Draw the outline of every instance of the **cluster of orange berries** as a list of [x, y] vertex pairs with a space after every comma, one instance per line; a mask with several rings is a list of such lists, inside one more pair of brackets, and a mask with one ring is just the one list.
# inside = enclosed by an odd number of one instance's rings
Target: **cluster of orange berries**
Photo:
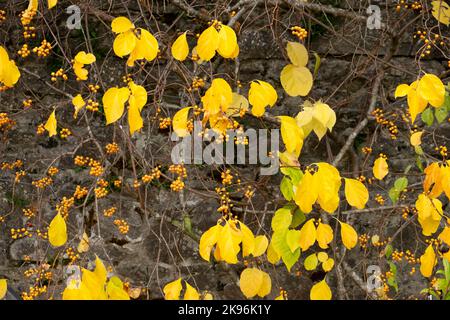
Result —
[[35, 38], [36, 36], [36, 31], [34, 26], [24, 26], [24, 28], [23, 35], [25, 39]]
[[18, 183], [22, 180], [20, 179], [26, 175], [26, 172], [23, 170], [21, 170], [15, 173], [15, 182]]
[[31, 53], [31, 51], [29, 49], [27, 44], [25, 44], [21, 47], [22, 48], [17, 51], [18, 55], [22, 57], [23, 58], [24, 58], [28, 57]]
[[53, 167], [53, 166], [49, 168], [47, 172], [47, 173], [49, 176], [53, 176], [57, 174], [59, 171], [59, 169], [55, 167]]
[[248, 199], [252, 198], [255, 192], [255, 191], [251, 186], [247, 186], [247, 187], [244, 193], [244, 197]]
[[80, 257], [80, 256], [73, 248], [69, 247], [65, 250], [65, 258], [70, 260], [71, 265], [72, 264], [76, 262]]
[[114, 179], [113, 185], [114, 183], [114, 187], [119, 188], [120, 188], [122, 184], [122, 180], [120, 179], [116, 179], [115, 181]]
[[22, 209], [22, 212], [25, 217], [30, 218], [34, 217], [36, 214], [35, 210], [34, 210], [31, 208], [26, 208]]
[[408, 264], [416, 264], [420, 263], [420, 259], [415, 257], [413, 253], [408, 249], [409, 250], [403, 251], [394, 250], [392, 254], [392, 259], [395, 261], [401, 262], [404, 258]]
[[87, 103], [86, 109], [93, 112], [98, 112], [99, 110], [99, 103], [95, 101], [94, 101], [91, 99], [89, 99]]
[[76, 156], [74, 160], [75, 165], [83, 167], [88, 166], [90, 167], [90, 175], [98, 177], [102, 175], [104, 171], [103, 167], [102, 167], [100, 162], [96, 160], [89, 157], [80, 156]]
[[216, 210], [221, 213], [222, 213], [222, 215], [226, 216], [231, 214], [231, 209], [233, 206], [233, 204], [231, 204], [230, 195], [228, 191], [223, 187], [216, 187], [215, 191], [220, 197], [220, 207]]
[[109, 209], [104, 209], [103, 211], [103, 215], [106, 217], [110, 217], [114, 215], [117, 210], [117, 208], [113, 206], [114, 207], [107, 208]]
[[359, 235], [358, 239], [358, 243], [359, 243], [361, 248], [366, 249], [367, 247], [368, 242], [369, 238], [370, 237], [366, 234], [363, 234]]
[[24, 300], [33, 300], [40, 295], [41, 295], [47, 292], [47, 287], [46, 285], [42, 286], [36, 285], [32, 287], [29, 287], [29, 292], [22, 292], [21, 294], [21, 298]]
[[116, 225], [117, 226], [120, 233], [123, 234], [127, 234], [129, 231], [129, 225], [125, 220], [121, 219], [118, 219], [114, 220], [114, 225]]
[[56, 209], [59, 214], [65, 219], [67, 218], [70, 210], [74, 205], [75, 201], [75, 199], [73, 196], [69, 198], [68, 198], [64, 196], [59, 204], [56, 205]]
[[439, 152], [439, 153], [444, 159], [448, 157], [448, 150], [446, 146], [438, 146], [440, 147], [435, 147], [435, 151]]
[[408, 219], [410, 215], [415, 213], [416, 209], [414, 208], [412, 208], [406, 207], [402, 209], [402, 217], [404, 220], [408, 220]]
[[0, 22], [4, 22], [2, 21], [6, 20], [6, 12], [4, 10], [0, 10]]
[[45, 177], [38, 180], [32, 181], [32, 185], [40, 189], [44, 189], [48, 186], [49, 186], [53, 183], [53, 179], [49, 177]]
[[1, 170], [13, 170], [17, 168], [19, 168], [23, 166], [23, 161], [19, 159], [15, 161], [10, 163], [6, 162], [2, 162], [1, 166], [0, 167]]
[[11, 129], [16, 123], [16, 122], [8, 117], [7, 113], [0, 113], [0, 131], [5, 132]]
[[100, 86], [99, 85], [89, 84], [88, 87], [89, 91], [91, 91], [93, 93], [97, 93], [100, 88]]
[[415, 38], [419, 38], [420, 41], [424, 41], [425, 46], [422, 51], [421, 56], [422, 58], [426, 56], [431, 54], [432, 47], [438, 43], [441, 47], [445, 44], [444, 42], [439, 34], [434, 34], [428, 38], [427, 33], [427, 31], [424, 31], [418, 30], [414, 36], [412, 37]]
[[374, 239], [374, 237], [372, 237], [372, 245], [375, 247], [384, 247], [390, 242], [391, 238], [385, 239], [387, 240], [381, 241], [380, 242], [379, 237]]
[[32, 237], [32, 234], [25, 228], [20, 228], [16, 229], [12, 228], [13, 229], [10, 229], [11, 234], [11, 238], [15, 240], [18, 239], [26, 237]]
[[118, 144], [115, 142], [114, 142], [106, 145], [105, 149], [107, 154], [114, 154], [118, 153], [120, 149]]
[[27, 10], [29, 9], [22, 11], [20, 16], [21, 18], [21, 22], [23, 26], [25, 26], [29, 25], [36, 14], [38, 12], [35, 10]]
[[72, 135], [72, 131], [71, 133], [70, 129], [66, 128], [62, 128], [64, 129], [61, 129], [60, 133], [60, 137], [63, 139], [65, 139], [71, 135]]
[[151, 183], [153, 180], [158, 179], [159, 179], [161, 175], [160, 166], [157, 167], [152, 169], [150, 173], [149, 174], [145, 174], [142, 178], [142, 181], [145, 183]]
[[381, 205], [384, 205], [385, 201], [385, 200], [381, 194], [376, 194], [375, 199], [376, 202]]
[[179, 192], [183, 190], [185, 186], [185, 183], [182, 181], [180, 177], [179, 177], [172, 181], [172, 182], [170, 186], [171, 190], [175, 192]]
[[133, 80], [130, 74], [126, 74], [128, 75], [122, 76], [122, 81], [127, 84], [132, 81], [133, 81]]
[[221, 173], [222, 183], [224, 185], [230, 185], [232, 183], [233, 179], [233, 174], [232, 176], [231, 172], [229, 168]]
[[79, 185], [77, 185], [76, 188], [75, 193], [74, 191], [73, 197], [78, 200], [79, 200], [85, 197], [88, 193], [88, 189]]
[[368, 146], [364, 147], [360, 150], [365, 154], [367, 154], [367, 155], [372, 153], [373, 149], [370, 147], [366, 147]]
[[44, 124], [39, 124], [36, 130], [36, 133], [39, 135], [43, 135], [45, 132], [46, 131], [45, 126]]
[[194, 78], [191, 85], [192, 86], [188, 88], [189, 93], [191, 91], [195, 91], [200, 89], [204, 87], [205, 85], [205, 80], [203, 78], [195, 77]]
[[175, 165], [173, 164], [169, 166], [169, 172], [177, 175], [183, 178], [186, 178], [187, 176], [187, 171], [183, 164], [177, 164]]
[[170, 127], [172, 123], [172, 121], [170, 117], [165, 117], [167, 118], [161, 118], [159, 124], [159, 128], [162, 129], [166, 129]]
[[379, 107], [372, 112], [372, 114], [375, 118], [376, 122], [382, 126], [387, 128], [390, 134], [392, 140], [396, 140], [399, 131], [397, 125], [391, 120], [386, 119], [383, 111]]
[[62, 68], [60, 68], [55, 72], [51, 72], [51, 81], [53, 82], [55, 82], [59, 79], [57, 78], [61, 78], [65, 81], [69, 80], [67, 75]]
[[294, 26], [290, 28], [292, 35], [293, 35], [299, 38], [300, 41], [302, 41], [306, 38], [308, 34], [307, 30], [299, 26]]
[[31, 108], [33, 101], [32, 99], [27, 99], [22, 102], [24, 108], [26, 109]]
[[52, 47], [52, 45], [48, 41], [44, 39], [41, 43], [42, 44], [38, 47], [33, 48], [33, 52], [39, 56], [37, 57], [45, 57], [49, 55], [51, 51]]
[[400, 0], [400, 1], [396, 7], [396, 11], [400, 11], [402, 7], [405, 9], [411, 9], [415, 11], [419, 11], [422, 10], [422, 5], [420, 1], [415, 1], [411, 4], [408, 4], [407, 0]]
[[97, 186], [99, 186], [94, 189], [95, 196], [99, 199], [107, 196], [108, 194], [108, 188], [107, 190], [108, 185], [109, 185], [107, 181], [103, 179], [99, 179], [97, 182]]

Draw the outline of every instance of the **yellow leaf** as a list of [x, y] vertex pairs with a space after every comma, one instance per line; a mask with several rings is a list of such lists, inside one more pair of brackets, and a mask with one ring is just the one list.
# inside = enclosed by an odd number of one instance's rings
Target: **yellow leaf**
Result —
[[447, 27], [450, 23], [450, 7], [445, 1], [441, 0], [431, 1], [432, 9], [432, 15], [441, 23], [446, 25]]
[[325, 280], [323, 280], [317, 283], [311, 288], [310, 295], [310, 299], [313, 300], [331, 300], [332, 296], [331, 290], [330, 289], [328, 285]]
[[292, 230], [288, 230], [286, 236], [286, 242], [288, 246], [292, 253], [296, 251], [300, 246], [301, 232], [298, 230], [290, 229]]
[[373, 168], [373, 174], [376, 179], [381, 180], [388, 174], [389, 170], [388, 164], [387, 163], [386, 158], [385, 158], [381, 156], [375, 160]]
[[275, 90], [269, 83], [262, 81], [253, 81], [250, 86], [250, 91], [249, 89], [248, 97], [249, 103], [253, 106], [252, 110], [252, 114], [257, 117], [259, 117], [263, 115], [265, 111], [265, 107], [269, 106], [272, 107], [276, 102], [278, 98], [277, 94]]
[[328, 272], [332, 270], [334, 266], [334, 260], [331, 258], [328, 259], [324, 262], [322, 263], [322, 267], [325, 272]]
[[265, 280], [264, 277], [264, 272], [263, 272], [256, 268], [247, 268], [242, 271], [240, 278], [239, 285], [242, 292], [246, 298], [252, 298], [258, 294]]
[[214, 57], [215, 53], [219, 46], [219, 34], [213, 25], [204, 30], [201, 34], [198, 39], [196, 49], [197, 53], [202, 60], [207, 61], [211, 60]]
[[396, 89], [394, 94], [395, 98], [402, 97], [406, 96], [408, 94], [411, 89], [409, 85], [405, 84], [400, 84]]
[[411, 145], [414, 146], [419, 146], [421, 143], [421, 139], [423, 132], [424, 131], [418, 131], [420, 132], [415, 132], [411, 135], [410, 140]]
[[101, 259], [97, 256], [96, 257], [95, 264], [95, 268], [93, 272], [97, 279], [100, 284], [103, 285], [106, 283], [107, 277], [107, 272], [106, 268], [103, 263]]
[[303, 140], [304, 136], [303, 131], [297, 124], [296, 120], [294, 118], [287, 116], [277, 116], [281, 121], [281, 133], [284, 144], [285, 142], [286, 150], [290, 153], [298, 150], [300, 152], [303, 145]]
[[166, 285], [163, 289], [163, 290], [165, 297], [166, 300], [179, 300], [180, 295], [182, 288], [181, 278], [167, 284]]
[[124, 289], [124, 287], [122, 282], [117, 276], [113, 276], [108, 282], [106, 286], [106, 290], [108, 297], [109, 300], [130, 300], [130, 296], [128, 294]]
[[313, 175], [306, 170], [298, 186], [297, 186], [294, 198], [295, 202], [304, 213], [308, 213], [312, 211], [312, 206], [316, 201], [318, 197], [320, 187], [318, 183], [319, 182], [315, 174]]
[[186, 289], [183, 300], [200, 300], [200, 296], [197, 290], [191, 286], [188, 282], [185, 281], [186, 287]]
[[78, 52], [74, 59], [77, 63], [85, 65], [87, 64], [91, 64], [96, 61], [96, 57], [91, 53], [86, 53], [85, 51], [82, 51]]
[[130, 135], [134, 135], [134, 132], [139, 131], [143, 126], [143, 120], [141, 116], [140, 111], [135, 101], [136, 101], [134, 96], [131, 96], [129, 101], [128, 116], [128, 121], [129, 125]]
[[129, 54], [135, 49], [137, 41], [137, 39], [133, 31], [131, 30], [130, 30], [123, 33], [120, 33], [115, 39], [113, 43], [113, 49], [116, 55], [120, 57], [121, 57], [125, 56]]
[[80, 253], [84, 253], [88, 251], [89, 251], [89, 247], [90, 247], [89, 243], [89, 239], [88, 235], [84, 232], [81, 239], [79, 244], [77, 248], [77, 251]]
[[265, 272], [261, 271], [263, 278], [261, 285], [257, 294], [260, 298], [267, 296], [271, 291], [271, 279], [269, 275]]
[[314, 224], [314, 219], [309, 219], [303, 226], [300, 230], [300, 235], [299, 239], [300, 247], [302, 251], [305, 251], [315, 243], [317, 235], [316, 230], [316, 228]]
[[193, 108], [191, 107], [186, 107], [176, 112], [178, 113], [176, 113], [173, 117], [173, 119], [172, 124], [174, 132], [180, 137], [184, 137], [188, 135], [189, 135], [188, 124], [188, 116], [189, 110]]
[[273, 248], [272, 243], [271, 241], [267, 249], [267, 260], [272, 264], [276, 264], [280, 259], [281, 258], [277, 251]]
[[230, 58], [232, 57], [237, 45], [237, 38], [234, 30], [230, 27], [226, 25], [222, 25], [218, 34], [219, 40], [217, 51], [222, 57], [226, 58]]
[[50, 224], [49, 226], [48, 233], [48, 238], [51, 245], [55, 247], [59, 247], [64, 245], [67, 241], [67, 228], [66, 223], [63, 217], [58, 213], [53, 219]]
[[114, 87], [107, 90], [103, 96], [102, 100], [106, 119], [107, 125], [115, 122], [121, 118], [124, 112], [124, 106], [129, 97], [130, 93], [129, 89], [125, 87], [121, 88]]
[[133, 103], [135, 103], [139, 111], [142, 111], [143, 108], [147, 102], [148, 96], [147, 92], [143, 86], [137, 85], [133, 82], [130, 82], [128, 85], [131, 91], [130, 101], [132, 96], [133, 98]]
[[72, 104], [73, 104], [75, 109], [74, 116], [75, 120], [77, 117], [78, 113], [86, 104], [84, 100], [81, 95], [82, 94], [77, 94], [72, 100]]
[[[132, 57], [134, 63], [134, 60], [146, 59], [148, 61], [152, 61], [158, 56], [159, 45], [155, 37], [148, 31], [144, 29], [138, 28], [140, 35], [137, 39], [135, 47], [132, 52], [133, 58]], [[131, 55], [130, 58], [131, 60]]]
[[441, 201], [437, 199], [431, 199], [427, 196], [423, 194], [420, 194], [415, 204], [415, 206], [418, 212], [418, 220], [422, 228], [422, 232], [425, 236], [429, 236], [435, 233], [438, 228], [443, 214], [442, 205]]
[[443, 230], [438, 237], [441, 240], [445, 243], [450, 246], [450, 227], [446, 226]]
[[38, 0], [30, 0], [29, 3], [29, 5], [27, 9], [30, 10], [37, 11], [38, 7], [38, 2], [39, 4]]
[[6, 296], [7, 290], [7, 280], [5, 279], [0, 279], [0, 300], [1, 300]]
[[52, 9], [53, 7], [57, 5], [58, 0], [48, 0], [48, 9]]
[[363, 183], [358, 180], [354, 179], [349, 179], [345, 178], [345, 194], [347, 201], [350, 205], [362, 210], [365, 206], [369, 198], [369, 193], [367, 189]]
[[254, 248], [252, 254], [254, 257], [258, 257], [265, 253], [268, 247], [269, 242], [268, 241], [267, 237], [264, 235], [260, 235], [256, 237], [255, 236], [254, 244]]
[[187, 57], [189, 53], [189, 46], [187, 41], [186, 32], [183, 33], [183, 34], [178, 37], [172, 45], [171, 47], [171, 51], [172, 55], [176, 60], [180, 61], [184, 61]]
[[233, 94], [232, 90], [230, 86], [226, 80], [219, 78], [217, 78], [212, 81], [210, 88], [206, 91], [204, 96], [201, 99], [205, 110], [211, 115], [215, 115], [221, 111], [225, 113], [233, 100]]
[[414, 123], [415, 119], [416, 119], [417, 115], [424, 111], [427, 105], [427, 100], [423, 99], [416, 91], [417, 90], [410, 90], [407, 96], [407, 100], [409, 109], [409, 112], [411, 116], [412, 123]]
[[240, 228], [242, 232], [242, 247], [243, 251], [242, 253], [243, 257], [249, 256], [249, 255], [253, 253], [255, 246], [255, 237], [253, 233], [246, 225], [241, 222], [239, 222]]
[[289, 64], [284, 67], [281, 72], [280, 76], [280, 80], [283, 87], [286, 92], [289, 96], [306, 96], [310, 91], [312, 87], [313, 83], [313, 78], [311, 73], [306, 67], [302, 67]]
[[425, 277], [431, 277], [433, 270], [434, 267], [437, 262], [436, 261], [436, 255], [434, 250], [432, 244], [430, 244], [425, 251], [425, 253], [420, 257], [420, 261], [421, 265], [420, 266], [420, 270], [421, 274]]
[[234, 92], [232, 94], [232, 101], [230, 105], [228, 107], [226, 111], [226, 115], [230, 117], [233, 117], [240, 116], [241, 112], [246, 112], [249, 108], [249, 103], [247, 99], [244, 96]]
[[356, 232], [352, 226], [346, 223], [340, 222], [341, 228], [341, 235], [342, 241], [345, 247], [350, 250], [356, 246], [358, 240], [358, 236]]
[[434, 107], [438, 108], [442, 106], [444, 102], [445, 98], [445, 87], [443, 83], [440, 78], [433, 74], [425, 74], [419, 81], [417, 87], [417, 92], [422, 98], [426, 100]]
[[296, 42], [288, 42], [286, 47], [288, 56], [292, 64], [299, 67], [304, 67], [307, 65], [308, 59], [308, 53], [306, 49], [303, 44]]
[[328, 254], [325, 252], [319, 252], [317, 255], [318, 261], [322, 263], [326, 261], [327, 259], [328, 261]]
[[83, 81], [88, 79], [88, 70], [82, 67], [85, 65], [75, 61], [73, 65], [73, 69], [75, 74], [76, 75], [78, 80], [83, 80]]
[[318, 264], [318, 259], [316, 254], [315, 253], [306, 257], [306, 258], [304, 262], [304, 266], [307, 271], [310, 271], [315, 270]]
[[210, 254], [213, 247], [217, 242], [222, 226], [218, 224], [209, 229], [205, 232], [203, 234], [200, 239], [199, 248], [199, 253], [202, 258], [207, 261], [210, 261]]
[[127, 18], [125, 17], [118, 17], [114, 19], [111, 24], [112, 30], [115, 33], [123, 33], [128, 31], [134, 27], [133, 23]]
[[219, 235], [217, 246], [219, 247], [221, 258], [226, 262], [230, 264], [235, 264], [238, 262], [237, 257], [238, 252], [239, 254], [240, 248], [239, 244], [243, 239], [239, 237], [239, 233], [234, 227], [230, 221], [227, 221], [225, 225], [223, 226]]
[[319, 222], [317, 229], [317, 241], [321, 249], [326, 249], [328, 248], [328, 244], [333, 240], [333, 231], [331, 227], [327, 224], [326, 224]]
[[49, 117], [44, 127], [48, 132], [49, 133], [49, 137], [51, 137], [57, 134], [57, 122], [55, 114], [55, 110], [54, 110]]

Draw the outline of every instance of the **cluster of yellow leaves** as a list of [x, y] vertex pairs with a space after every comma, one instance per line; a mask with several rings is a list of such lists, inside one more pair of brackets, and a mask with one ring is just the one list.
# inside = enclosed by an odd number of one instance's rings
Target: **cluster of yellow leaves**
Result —
[[330, 133], [336, 122], [336, 116], [334, 110], [332, 109], [326, 104], [321, 101], [315, 102], [313, 105], [310, 101], [306, 101], [303, 106], [303, 110], [297, 114], [296, 119], [298, 125], [304, 132], [305, 138], [309, 135], [311, 131], [315, 131], [314, 132], [320, 141], [329, 129]]
[[147, 93], [144, 87], [136, 84], [132, 81], [128, 83], [128, 87], [120, 87], [122, 88], [115, 87], [108, 89], [105, 93], [102, 98], [107, 125], [118, 121], [123, 115], [125, 108], [125, 104], [128, 100], [128, 119], [130, 134], [132, 134], [143, 127], [143, 120], [140, 113], [147, 102]]
[[445, 87], [441, 80], [436, 75], [430, 74], [425, 74], [421, 79], [415, 81], [409, 85], [405, 84], [400, 84], [395, 91], [395, 98], [407, 96], [407, 101], [412, 122], [413, 124], [418, 114], [426, 109], [428, 102], [432, 107], [438, 108], [442, 106], [445, 100]]
[[450, 23], [450, 7], [445, 1], [441, 0], [431, 1], [432, 9], [432, 15], [441, 23], [446, 25], [447, 27]]
[[7, 280], [5, 279], [0, 279], [0, 300], [1, 300], [6, 296], [7, 290]]
[[[209, 61], [215, 56], [216, 52], [223, 57], [232, 59], [237, 57], [239, 53], [239, 47], [237, 41], [237, 37], [233, 29], [227, 25], [219, 24], [213, 24], [202, 32], [199, 37], [197, 41], [197, 46], [194, 48], [199, 57], [204, 61]], [[216, 26], [220, 29], [217, 32]]]
[[85, 51], [82, 51], [78, 52], [74, 59], [73, 66], [73, 68], [74, 72], [79, 80], [83, 80], [83, 81], [88, 79], [88, 70], [84, 68], [84, 65], [89, 65], [95, 62], [96, 61], [96, 57], [91, 53], [86, 53]]
[[436, 162], [432, 163], [424, 170], [425, 176], [424, 180], [423, 185], [424, 192], [428, 193], [428, 196], [432, 198], [436, 198], [440, 196], [444, 192], [448, 199], [450, 200], [450, 160], [448, 160], [441, 164]]
[[313, 77], [310, 71], [306, 67], [308, 60], [308, 53], [306, 49], [302, 44], [295, 42], [288, 42], [286, 47], [288, 56], [291, 62], [291, 64], [286, 65], [282, 70], [280, 76], [280, 80], [283, 87], [287, 94], [291, 96], [307, 96], [311, 89], [313, 84]]
[[[37, 11], [39, 2], [39, 0], [30, 0], [27, 10], [30, 10]], [[53, 7], [57, 5], [58, 0], [47, 0], [48, 9], [52, 9]]]
[[[181, 294], [182, 289], [183, 291], [182, 283], [182, 279], [180, 278], [176, 280], [165, 285], [163, 289], [164, 294], [166, 300], [180, 300]], [[185, 291], [183, 296], [183, 300], [212, 300], [213, 296], [209, 292], [205, 292], [200, 296], [199, 292], [186, 281], [184, 281], [185, 285]]]
[[389, 167], [387, 163], [386, 157], [382, 156], [379, 156], [375, 161], [372, 169], [374, 177], [379, 180], [382, 180], [389, 172]]
[[4, 47], [0, 46], [0, 83], [7, 87], [12, 87], [16, 84], [20, 77], [20, 72], [14, 61], [9, 59], [9, 55]]
[[47, 130], [49, 134], [49, 137], [51, 137], [57, 134], [57, 125], [56, 114], [56, 110], [54, 110], [50, 115], [46, 122], [44, 126], [45, 130]]
[[246, 298], [252, 298], [256, 296], [263, 297], [267, 296], [271, 291], [272, 286], [270, 277], [267, 273], [256, 268], [247, 268], [242, 271], [240, 278], [239, 285], [242, 292]]
[[82, 268], [82, 276], [81, 280], [74, 280], [69, 283], [65, 289], [62, 296], [63, 300], [129, 300], [130, 298], [124, 287], [123, 282], [116, 276], [111, 277], [108, 281], [107, 276], [107, 271], [102, 261], [97, 256], [95, 263], [96, 265], [94, 271], [90, 271], [86, 269]]
[[242, 256], [245, 257], [250, 255], [257, 257], [265, 253], [268, 246], [268, 240], [264, 235], [254, 236], [253, 232], [242, 222], [230, 219], [225, 221], [225, 225], [217, 224], [206, 231], [201, 237], [199, 245], [199, 253], [202, 258], [207, 261], [210, 261], [210, 255], [213, 248], [215, 247], [214, 254], [215, 261], [224, 261], [231, 264], [236, 264], [238, 260], [237, 256], [241, 249], [241, 243], [242, 245]]
[[322, 265], [322, 267], [325, 272], [328, 272], [332, 270], [334, 266], [334, 259], [330, 258], [326, 252], [318, 252], [320, 253], [315, 253], [311, 254], [305, 259], [304, 264], [305, 269], [309, 271], [314, 270], [316, 269], [320, 262]]
[[158, 54], [159, 46], [155, 37], [148, 31], [142, 28], [135, 28], [134, 24], [126, 17], [117, 17], [111, 22], [112, 31], [117, 34], [113, 44], [113, 50], [117, 56], [122, 57], [130, 55], [126, 64], [130, 67], [133, 67], [136, 60], [146, 59], [148, 61], [154, 60]]

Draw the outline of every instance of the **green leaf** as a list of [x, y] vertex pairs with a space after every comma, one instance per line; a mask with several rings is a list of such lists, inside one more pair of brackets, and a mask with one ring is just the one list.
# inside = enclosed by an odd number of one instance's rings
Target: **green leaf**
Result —
[[388, 260], [389, 259], [393, 252], [393, 248], [389, 243], [385, 248], [384, 253], [385, 251], [385, 256]]
[[273, 218], [272, 219], [271, 225], [274, 232], [278, 231], [287, 230], [289, 227], [292, 221], [292, 214], [290, 209], [285, 207], [278, 209], [275, 213]]
[[302, 224], [306, 219], [305, 215], [297, 206], [294, 211], [292, 221], [290, 227], [291, 228], [295, 228]]
[[434, 121], [434, 117], [433, 112], [430, 106], [421, 114], [421, 118], [423, 122], [429, 126], [431, 126], [432, 125]]
[[298, 168], [292, 167], [281, 167], [280, 170], [282, 173], [290, 178], [293, 185], [297, 185], [301, 180], [303, 176], [303, 172]]
[[290, 179], [286, 177], [283, 177], [283, 178], [280, 185], [280, 189], [282, 194], [284, 198], [288, 201], [292, 200], [293, 196], [293, 187], [292, 183]]
[[293, 229], [289, 230], [288, 231], [286, 235], [286, 242], [291, 252], [295, 252], [300, 246], [300, 231], [298, 230], [291, 230]]
[[394, 187], [390, 189], [388, 194], [390, 199], [394, 205], [395, 204], [398, 202], [400, 195], [400, 191], [399, 191]]
[[405, 177], [400, 177], [402, 178], [398, 178], [394, 183], [394, 187], [399, 191], [403, 191], [407, 188], [408, 184], [408, 179]]
[[421, 158], [418, 156], [416, 159], [416, 164], [419, 169], [423, 174], [424, 170]]
[[300, 248], [295, 251], [296, 252], [291, 252], [286, 240], [288, 229], [278, 231], [274, 232], [272, 236], [272, 244], [274, 249], [281, 257], [283, 262], [286, 266], [288, 271], [290, 271], [292, 267], [298, 260], [300, 256]]
[[447, 106], [444, 105], [439, 108], [435, 110], [435, 116], [439, 124], [446, 120], [448, 115], [448, 110]]
[[320, 56], [316, 53], [314, 53], [315, 58], [314, 75], [314, 79], [317, 76], [318, 72], [319, 69], [321, 64], [321, 60]]

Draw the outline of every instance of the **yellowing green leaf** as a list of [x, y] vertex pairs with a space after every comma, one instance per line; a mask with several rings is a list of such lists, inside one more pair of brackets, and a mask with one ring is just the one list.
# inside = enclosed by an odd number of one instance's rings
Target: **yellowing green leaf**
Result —
[[125, 87], [121, 88], [114, 87], [107, 90], [103, 96], [102, 100], [104, 108], [106, 119], [107, 125], [115, 122], [121, 118], [124, 112], [124, 106], [127, 101], [129, 97], [130, 93], [129, 89]]
[[388, 174], [389, 170], [389, 168], [386, 160], [384, 157], [380, 156], [375, 160], [373, 168], [373, 174], [376, 179], [381, 180]]
[[358, 239], [358, 236], [356, 232], [352, 226], [346, 223], [340, 222], [341, 228], [341, 235], [342, 241], [344, 245], [347, 249], [351, 249], [355, 247], [357, 243]]
[[277, 231], [284, 230], [288, 229], [292, 221], [292, 214], [290, 210], [286, 208], [279, 208], [275, 213], [273, 219], [272, 217], [271, 226], [273, 230], [273, 231]]
[[308, 53], [306, 49], [303, 44], [296, 42], [288, 42], [286, 47], [288, 56], [292, 64], [299, 67], [304, 67], [307, 65], [308, 59]]
[[301, 231], [295, 230], [291, 229], [293, 230], [288, 230], [286, 236], [286, 242], [291, 252], [295, 252], [300, 246]]
[[304, 262], [304, 266], [307, 271], [310, 271], [315, 270], [318, 264], [318, 259], [316, 254], [315, 253], [306, 257], [306, 258]]
[[53, 219], [50, 224], [49, 226], [48, 233], [48, 238], [51, 245], [55, 247], [59, 247], [64, 245], [67, 241], [67, 228], [66, 223], [63, 217], [58, 213]]
[[171, 51], [172, 55], [176, 60], [180, 61], [184, 61], [187, 57], [189, 53], [189, 46], [187, 41], [186, 32], [183, 33], [183, 34], [178, 37], [172, 45], [171, 47]]
[[369, 198], [369, 193], [367, 189], [363, 183], [358, 180], [354, 179], [349, 179], [345, 178], [345, 194], [347, 201], [350, 205], [362, 210], [365, 206]]
[[328, 285], [325, 280], [323, 280], [317, 283], [311, 288], [310, 295], [310, 299], [313, 300], [331, 300], [332, 296], [331, 290], [330, 289]]
[[219, 46], [219, 34], [213, 25], [204, 30], [201, 34], [198, 39], [196, 49], [197, 53], [202, 60], [207, 61], [211, 60], [214, 57], [215, 53]]
[[166, 285], [163, 289], [163, 290], [165, 297], [166, 300], [179, 300], [180, 295], [182, 288], [181, 278], [167, 284]]
[[51, 137], [57, 134], [57, 122], [55, 114], [55, 110], [54, 110], [49, 117], [47, 121], [44, 126], [44, 128], [48, 131], [49, 135], [49, 137]]
[[289, 96], [306, 96], [310, 91], [312, 87], [313, 83], [313, 78], [311, 72], [305, 67], [289, 64], [284, 67], [281, 72], [280, 76], [280, 80], [283, 87], [286, 92]]

